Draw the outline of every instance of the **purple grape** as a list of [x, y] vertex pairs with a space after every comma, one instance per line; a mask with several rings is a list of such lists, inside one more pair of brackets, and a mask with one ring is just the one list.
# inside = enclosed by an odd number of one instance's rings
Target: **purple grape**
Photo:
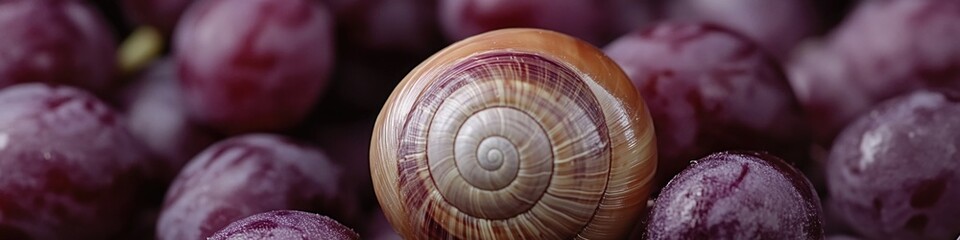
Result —
[[657, 130], [659, 163], [657, 177], [661, 185], [686, 166], [690, 160], [702, 157], [712, 152], [726, 150], [757, 150], [772, 151], [800, 163], [805, 159], [798, 149], [804, 149], [809, 139], [804, 134], [804, 125], [801, 111], [781, 70], [774, 60], [749, 41], [731, 32], [709, 24], [689, 23], [664, 23], [620, 37], [605, 48], [605, 52], [620, 65], [645, 99]]
[[253, 215], [234, 222], [207, 239], [212, 240], [241, 239], [291, 239], [314, 240], [355, 240], [360, 238], [353, 230], [328, 217], [306, 212], [290, 210], [276, 210]]
[[173, 178], [188, 161], [205, 148], [214, 143], [219, 137], [211, 131], [196, 124], [188, 119], [180, 90], [177, 86], [176, 74], [171, 60], [164, 59], [155, 63], [137, 78], [135, 83], [123, 92], [123, 100], [131, 133], [143, 142], [151, 153], [160, 160], [161, 166], [155, 169], [158, 176], [166, 182]]
[[858, 118], [839, 135], [832, 148], [826, 170], [828, 183], [830, 204], [835, 206], [838, 213], [847, 225], [866, 237], [876, 239], [950, 239], [960, 234], [960, 207], [956, 204], [960, 197], [960, 123], [960, 98], [954, 95], [935, 92], [921, 91], [886, 101]]
[[325, 88], [332, 65], [333, 55], [331, 16], [322, 5], [311, 0], [209, 0], [199, 2], [188, 9], [177, 28], [174, 41], [177, 69], [190, 116], [206, 125], [231, 134], [256, 131], [276, 131], [291, 127], [303, 119]]
[[141, 24], [152, 26], [167, 34], [171, 33], [175, 27], [182, 14], [195, 0], [120, 0], [121, 5], [125, 16], [135, 22]]
[[0, 239], [104, 239], [118, 233], [133, 214], [136, 190], [144, 180], [137, 175], [147, 166], [145, 156], [125, 127], [121, 118], [105, 104], [90, 94], [76, 88], [35, 83], [10, 86], [0, 91], [0, 178]]
[[696, 162], [672, 179], [656, 200], [651, 213], [646, 234], [649, 239], [823, 239], [824, 234], [822, 226], [820, 202], [812, 186], [800, 172], [782, 160], [772, 155], [754, 152], [723, 152], [710, 155]]
[[806, 0], [779, 0], [775, 1], [761, 0], [740, 0], [726, 1], [704, 0], [675, 0], [669, 2], [668, 11], [673, 19], [701, 20], [716, 23], [737, 31], [749, 37], [778, 59], [786, 59], [791, 50], [802, 40], [812, 35], [817, 31], [818, 21], [817, 14], [812, 1]]
[[254, 134], [234, 137], [215, 144], [204, 151], [186, 165], [174, 181], [167, 193], [166, 200], [158, 222], [158, 238], [184, 240], [205, 238], [234, 221], [249, 215], [269, 210], [290, 209], [321, 212], [342, 220], [356, 213], [354, 194], [343, 188], [341, 168], [333, 163], [319, 150], [276, 135]]
[[[439, 0], [439, 10], [441, 27], [448, 39], [455, 41], [488, 31], [504, 28], [519, 27], [528, 27], [548, 29], [571, 35], [597, 45], [605, 43], [612, 37], [617, 36], [629, 28], [636, 27], [646, 19], [639, 19], [635, 16], [644, 16], [644, 5], [623, 0], [584, 0], [562, 1], [534, 0]], [[625, 21], [637, 21], [632, 24]]]
[[0, 2], [0, 28], [3, 32], [0, 42], [0, 88], [20, 83], [31, 82], [42, 82], [74, 85], [98, 93], [104, 93], [112, 87], [116, 67], [115, 44], [112, 34], [101, 17], [82, 1], [46, 0], [8, 0]]
[[926, 0], [922, 1], [865, 1], [824, 42], [803, 48], [790, 64], [790, 80], [797, 96], [807, 113], [818, 142], [828, 145], [839, 131], [856, 117], [883, 100], [921, 88], [945, 88], [960, 89], [960, 44], [956, 44], [960, 34], [960, 1], [946, 0]]

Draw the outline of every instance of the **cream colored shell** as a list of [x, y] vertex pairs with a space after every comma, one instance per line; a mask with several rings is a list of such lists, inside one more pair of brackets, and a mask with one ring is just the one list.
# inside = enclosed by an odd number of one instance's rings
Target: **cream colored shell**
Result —
[[400, 83], [386, 103], [376, 123], [371, 146], [371, 172], [379, 202], [389, 221], [404, 238], [411, 239], [620, 239], [630, 233], [646, 203], [656, 163], [654, 130], [645, 104], [620, 68], [599, 50], [584, 42], [556, 32], [534, 29], [508, 29], [485, 33], [456, 43], [434, 55], [416, 68]]

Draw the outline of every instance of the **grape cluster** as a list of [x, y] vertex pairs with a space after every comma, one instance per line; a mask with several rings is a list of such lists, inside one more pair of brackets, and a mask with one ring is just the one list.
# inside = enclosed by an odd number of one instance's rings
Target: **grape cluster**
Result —
[[414, 66], [453, 42], [491, 30], [513, 27], [543, 28], [565, 33], [595, 45], [619, 64], [649, 107], [657, 136], [658, 166], [652, 197], [647, 208], [631, 239], [955, 239], [960, 231], [960, 141], [960, 0], [726, 0], [171, 0], [0, 0], [0, 239], [282, 239], [295, 236], [307, 239], [399, 239], [377, 203], [368, 161], [374, 120], [392, 91]]

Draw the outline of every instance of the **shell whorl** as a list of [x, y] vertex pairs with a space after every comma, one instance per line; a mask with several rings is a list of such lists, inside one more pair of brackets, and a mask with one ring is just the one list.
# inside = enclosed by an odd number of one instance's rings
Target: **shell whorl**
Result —
[[[497, 31], [466, 40], [442, 51], [417, 68], [398, 86], [378, 120], [371, 148], [371, 167], [379, 200], [391, 223], [406, 238], [452, 238], [485, 239], [506, 236], [553, 239], [578, 237], [593, 238], [629, 231], [623, 222], [633, 223], [645, 203], [655, 162], [653, 135], [646, 109], [632, 86], [620, 70], [601, 54], [593, 61], [600, 61], [600, 69], [586, 69], [569, 56], [530, 46], [522, 37], [528, 37], [535, 42], [547, 37], [557, 38], [576, 50], [599, 51], [574, 39], [548, 31], [526, 29]], [[514, 31], [510, 39], [514, 44], [510, 47], [484, 45], [483, 36]], [[597, 79], [605, 77], [618, 78], [614, 80]]]

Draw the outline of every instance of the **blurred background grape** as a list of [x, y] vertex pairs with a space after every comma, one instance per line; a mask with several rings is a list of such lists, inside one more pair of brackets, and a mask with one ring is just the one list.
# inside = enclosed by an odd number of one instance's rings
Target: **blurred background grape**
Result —
[[650, 106], [650, 112], [656, 127], [658, 143], [658, 183], [662, 186], [685, 167], [690, 160], [704, 157], [712, 152], [732, 149], [770, 151], [788, 157], [792, 163], [805, 163], [803, 151], [795, 151], [794, 146], [804, 146], [808, 140], [801, 110], [777, 61], [760, 47], [741, 35], [714, 24], [684, 23], [663, 23], [620, 37], [603, 50], [618, 63]]
[[0, 28], [4, 29], [0, 42], [0, 87], [5, 87], [19, 83], [32, 82], [41, 82], [65, 84], [81, 87], [97, 93], [103, 94], [115, 86], [115, 73], [116, 65], [114, 36], [101, 15], [89, 6], [77, 1], [39, 1], [12, 0], [0, 2]]
[[799, 49], [790, 65], [790, 79], [799, 100], [803, 104], [816, 135], [822, 143], [827, 144], [853, 119], [881, 101], [913, 90], [925, 88], [943, 88], [960, 89], [960, 47], [956, 40], [960, 35], [960, 2], [947, 0], [913, 1], [892, 1], [864, 1], [844, 22], [825, 37]]

